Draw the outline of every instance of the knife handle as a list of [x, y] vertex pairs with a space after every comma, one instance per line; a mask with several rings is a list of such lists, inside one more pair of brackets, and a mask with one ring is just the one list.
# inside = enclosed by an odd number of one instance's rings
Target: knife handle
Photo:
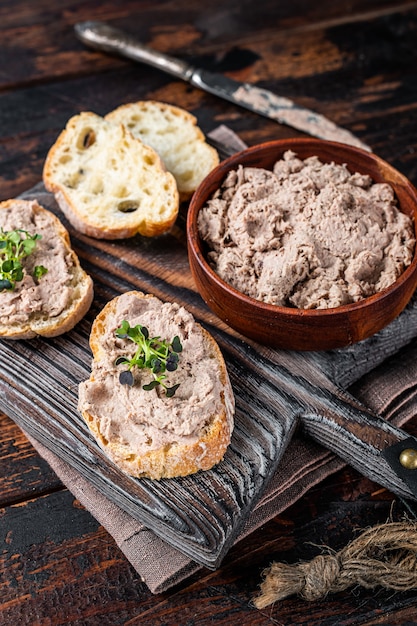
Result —
[[[319, 443], [336, 454], [364, 475], [404, 498], [417, 500], [417, 482], [411, 470], [401, 467], [399, 460], [400, 452], [410, 447], [417, 449], [417, 440], [410, 444], [411, 439], [407, 433], [381, 417], [370, 412], [366, 408], [359, 405], [349, 394], [341, 392], [340, 396], [329, 397], [328, 403], [323, 403], [317, 411], [307, 410], [299, 415], [303, 431]], [[390, 452], [398, 449], [397, 459], [392, 460]]]
[[86, 21], [75, 25], [75, 31], [79, 39], [84, 43], [90, 47], [99, 50], [114, 53], [147, 64], [184, 80], [188, 81], [192, 75], [194, 70], [192, 66], [185, 62], [174, 58], [152, 49], [142, 44], [132, 36], [103, 22], [97, 21]]

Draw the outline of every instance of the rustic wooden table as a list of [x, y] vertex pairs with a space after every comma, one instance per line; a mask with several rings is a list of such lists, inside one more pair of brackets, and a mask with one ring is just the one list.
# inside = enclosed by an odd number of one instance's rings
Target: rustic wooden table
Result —
[[[282, 126], [220, 100], [156, 70], [121, 59], [89, 51], [74, 37], [73, 26], [77, 21], [100, 19], [131, 31], [152, 47], [238, 79], [258, 83], [321, 113], [360, 136], [377, 153], [417, 183], [417, 108], [417, 1], [363, 0], [333, 2], [300, 0], [292, 3], [213, 0], [205, 4], [196, 0], [101, 2], [0, 0], [0, 199], [15, 197], [40, 181], [45, 154], [68, 119], [83, 109], [103, 114], [125, 102], [150, 98], [176, 103], [195, 114], [204, 132], [225, 123], [248, 144], [302, 134], [288, 127]], [[356, 529], [387, 520], [394, 496], [348, 467], [312, 489], [297, 503], [233, 548], [217, 571], [204, 570], [163, 594], [153, 596], [105, 530], [73, 497], [9, 417], [0, 414], [0, 625], [36, 625], [155, 624], [193, 626], [211, 624], [322, 624], [417, 624], [417, 591], [396, 594], [379, 588], [371, 592], [358, 587], [308, 604], [295, 596], [259, 612], [251, 603], [265, 567], [274, 559], [292, 562], [316, 555], [314, 543], [338, 549], [351, 539]]]

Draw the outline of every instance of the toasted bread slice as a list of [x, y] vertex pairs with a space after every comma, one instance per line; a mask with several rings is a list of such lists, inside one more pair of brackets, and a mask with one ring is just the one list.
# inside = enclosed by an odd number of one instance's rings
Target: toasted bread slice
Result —
[[175, 179], [166, 169], [158, 154], [151, 148], [135, 137], [120, 124], [113, 123], [91, 112], [84, 112], [71, 118], [48, 153], [44, 166], [43, 178], [46, 189], [53, 192], [61, 209], [71, 224], [80, 232], [99, 239], [118, 239], [131, 237], [137, 234], [149, 237], [163, 234], [171, 228], [178, 214], [179, 197]]
[[218, 152], [206, 142], [204, 134], [197, 125], [197, 119], [184, 109], [162, 102], [148, 100], [123, 105], [106, 115], [106, 119], [113, 122], [123, 124], [132, 134], [157, 151], [168, 169], [176, 179], [181, 201], [189, 199], [201, 182], [219, 162]]
[[[13, 199], [0, 203], [0, 227], [5, 232], [21, 229], [32, 235], [40, 235], [33, 252], [20, 261], [23, 267], [23, 279], [16, 282], [13, 289], [4, 289], [0, 291], [0, 337], [8, 339], [29, 339], [38, 335], [49, 337], [60, 335], [70, 330], [82, 319], [89, 309], [93, 298], [93, 283], [91, 277], [82, 269], [78, 257], [72, 249], [68, 233], [57, 217], [34, 201]], [[34, 268], [42, 266], [48, 271], [38, 279], [34, 275]]]
[[[132, 476], [156, 479], [183, 476], [211, 468], [222, 459], [229, 444], [233, 427], [234, 397], [225, 364], [219, 348], [213, 337], [195, 321], [191, 314], [177, 304], [163, 303], [154, 296], [132, 291], [112, 299], [99, 314], [93, 324], [90, 339], [93, 356], [91, 377], [79, 385], [79, 410], [97, 441], [117, 466]], [[139, 346], [128, 338], [117, 338], [115, 332], [125, 319], [133, 327], [139, 324], [148, 328], [149, 337], [158, 337], [169, 342], [177, 335], [182, 345], [177, 369], [169, 374], [164, 382], [168, 386], [179, 385], [174, 395], [169, 398], [161, 384], [150, 391], [142, 388], [153, 379], [150, 369], [131, 368], [134, 379], [132, 386], [120, 383], [119, 377], [126, 365], [116, 365], [117, 358], [128, 355], [130, 359]]]

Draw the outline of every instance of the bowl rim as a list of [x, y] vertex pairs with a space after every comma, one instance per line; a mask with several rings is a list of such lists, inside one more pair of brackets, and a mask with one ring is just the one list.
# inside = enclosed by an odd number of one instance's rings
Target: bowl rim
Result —
[[[240, 301], [244, 305], [277, 315], [284, 315], [296, 318], [306, 318], [343, 316], [368, 307], [389, 297], [407, 281], [417, 268], [417, 189], [408, 178], [387, 162], [376, 154], [357, 147], [326, 140], [311, 138], [290, 138], [267, 141], [251, 146], [232, 155], [219, 163], [201, 183], [191, 198], [187, 216], [187, 239], [189, 248], [203, 270], [217, 286], [226, 291], [236, 300]], [[202, 240], [199, 234], [197, 220], [198, 214], [204, 205], [214, 193], [207, 193], [206, 188], [212, 177], [223, 171], [220, 185], [224, 180], [227, 173], [238, 166], [241, 159], [246, 159], [266, 149], [296, 150], [296, 145], [305, 147], [324, 146], [330, 149], [334, 148], [358, 155], [362, 158], [370, 159], [384, 170], [392, 171], [414, 197], [416, 205], [416, 212], [412, 217], [414, 233], [416, 242], [411, 263], [392, 284], [380, 291], [357, 302], [321, 309], [305, 309], [276, 305], [256, 299], [240, 291], [222, 279], [209, 264], [203, 251]], [[277, 160], [283, 156], [277, 155]], [[392, 182], [386, 181], [392, 186]], [[312, 150], [311, 156], [315, 155]]]

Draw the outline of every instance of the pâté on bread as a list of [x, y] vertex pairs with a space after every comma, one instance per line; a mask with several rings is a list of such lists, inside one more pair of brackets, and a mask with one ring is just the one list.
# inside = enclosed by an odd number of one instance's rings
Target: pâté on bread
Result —
[[35, 201], [11, 199], [0, 203], [0, 337], [7, 339], [29, 339], [39, 335], [45, 337], [53, 337], [71, 330], [84, 316], [90, 308], [93, 297], [93, 283], [91, 278], [83, 269], [76, 254], [72, 249], [68, 232], [56, 216]]
[[[215, 340], [184, 308], [175, 303], [163, 302], [151, 294], [133, 291], [118, 296], [106, 304], [93, 323], [90, 340], [93, 357], [90, 379], [80, 383], [78, 408], [96, 440], [118, 467], [130, 475], [140, 478], [158, 479], [189, 475], [201, 470], [208, 470], [221, 461], [228, 447], [233, 429], [234, 397], [223, 357]], [[159, 353], [159, 364], [152, 360], [153, 350]]]

